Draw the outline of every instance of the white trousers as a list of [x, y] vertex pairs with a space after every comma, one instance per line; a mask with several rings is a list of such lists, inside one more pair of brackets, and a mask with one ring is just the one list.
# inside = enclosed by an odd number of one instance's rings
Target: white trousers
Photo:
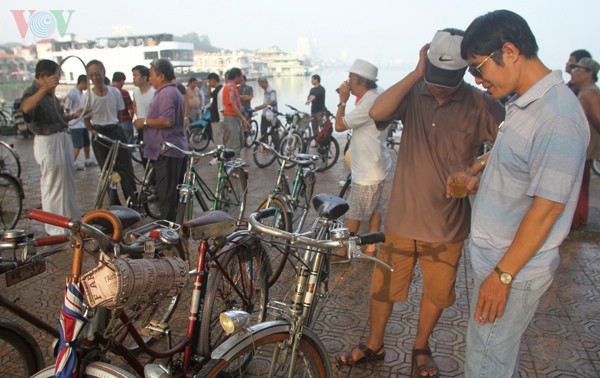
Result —
[[[40, 186], [42, 209], [48, 212], [57, 214], [71, 218], [79, 219], [82, 215], [81, 211], [77, 205], [74, 177], [74, 169], [73, 147], [70, 135], [64, 131], [49, 135], [36, 135], [34, 141], [34, 157], [41, 170]], [[66, 231], [62, 228], [45, 224], [45, 231], [50, 235], [64, 234]]]

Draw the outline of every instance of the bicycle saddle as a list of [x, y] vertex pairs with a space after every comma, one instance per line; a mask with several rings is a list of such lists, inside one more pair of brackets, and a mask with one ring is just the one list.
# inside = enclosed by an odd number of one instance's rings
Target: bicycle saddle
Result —
[[320, 217], [324, 217], [330, 220], [334, 220], [342, 216], [348, 211], [349, 207], [348, 203], [343, 199], [339, 197], [333, 195], [327, 194], [318, 194], [313, 198], [312, 202], [313, 206], [319, 215]]
[[237, 229], [236, 221], [229, 213], [217, 210], [215, 211], [209, 211], [194, 219], [185, 222], [182, 226], [182, 230], [184, 237], [188, 238], [190, 237], [194, 240], [199, 241], [214, 237], [225, 236], [230, 234]]
[[[133, 209], [121, 206], [113, 205], [106, 209], [114, 214], [121, 222], [123, 230], [132, 226], [141, 220], [141, 216], [140, 213]], [[107, 220], [101, 219], [96, 219], [89, 223], [96, 226], [105, 232], [112, 232], [112, 225]]]
[[220, 155], [222, 156], [219, 156], [223, 159], [228, 160], [235, 157], [235, 152], [233, 149], [225, 148]]

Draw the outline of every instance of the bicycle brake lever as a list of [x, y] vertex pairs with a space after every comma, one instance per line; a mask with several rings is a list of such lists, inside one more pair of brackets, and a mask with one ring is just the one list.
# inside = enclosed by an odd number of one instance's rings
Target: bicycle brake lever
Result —
[[373, 256], [370, 256], [362, 252], [361, 247], [357, 245], [355, 241], [351, 240], [348, 243], [348, 255], [350, 259], [366, 259], [382, 265], [387, 268], [391, 272], [395, 271], [391, 266]]

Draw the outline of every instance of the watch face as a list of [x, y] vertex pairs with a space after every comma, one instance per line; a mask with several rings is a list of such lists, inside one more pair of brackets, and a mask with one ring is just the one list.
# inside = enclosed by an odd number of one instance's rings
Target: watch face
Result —
[[500, 277], [501, 282], [505, 284], [510, 284], [512, 281], [512, 276], [508, 273], [505, 272], [501, 274]]

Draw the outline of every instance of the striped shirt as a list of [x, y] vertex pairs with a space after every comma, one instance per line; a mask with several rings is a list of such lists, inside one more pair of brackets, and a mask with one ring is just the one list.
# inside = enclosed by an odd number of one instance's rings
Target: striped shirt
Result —
[[578, 198], [584, 164], [586, 148], [589, 140], [589, 130], [585, 116], [577, 99], [563, 82], [560, 71], [554, 71], [547, 75], [521, 96], [516, 95], [507, 104], [506, 119], [499, 132], [491, 154], [483, 174], [473, 208], [470, 242], [471, 260], [475, 271], [485, 275], [489, 274], [510, 246], [520, 225], [535, 196], [566, 205], [558, 218], [543, 245], [515, 277], [515, 281], [526, 281], [541, 275], [553, 272], [557, 268], [559, 261], [558, 248], [569, 231]]

